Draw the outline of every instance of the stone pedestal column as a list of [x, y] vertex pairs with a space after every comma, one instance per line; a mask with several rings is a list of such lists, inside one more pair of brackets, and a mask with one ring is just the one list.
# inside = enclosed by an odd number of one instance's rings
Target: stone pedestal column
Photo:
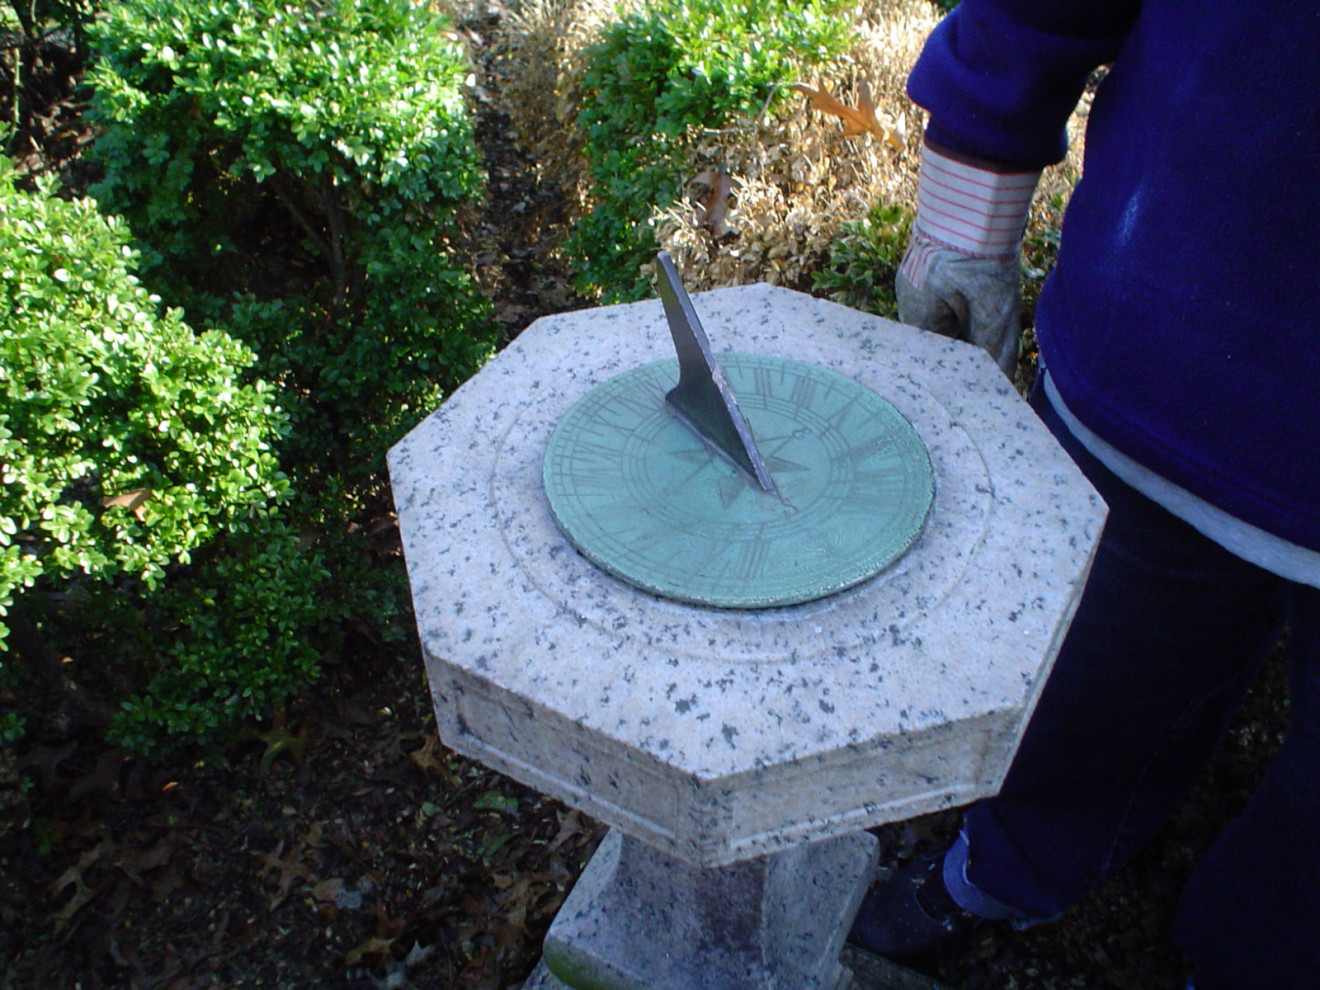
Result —
[[616, 830], [609, 833], [555, 919], [545, 941], [543, 962], [524, 990], [845, 990], [851, 976], [839, 961], [840, 949], [875, 866], [878, 842], [866, 832], [850, 834], [719, 867], [700, 867], [677, 860]]
[[971, 802], [998, 790], [1076, 606], [1105, 517], [1105, 505], [983, 350], [780, 288], [746, 285], [693, 298], [705, 328], [729, 350], [803, 362], [844, 375], [887, 400], [917, 432], [930, 458], [935, 494], [923, 531], [906, 555], [869, 581], [821, 600], [769, 609], [707, 608], [659, 598], [610, 576], [574, 550], [556, 526], [543, 484], [543, 459], [555, 427], [574, 405], [602, 383], [647, 363], [673, 359], [673, 344], [659, 301], [560, 314], [536, 322], [390, 451], [390, 474], [439, 733], [445, 744], [616, 828], [552, 927], [534, 990], [837, 990], [844, 978], [837, 951], [868, 876], [870, 826]]

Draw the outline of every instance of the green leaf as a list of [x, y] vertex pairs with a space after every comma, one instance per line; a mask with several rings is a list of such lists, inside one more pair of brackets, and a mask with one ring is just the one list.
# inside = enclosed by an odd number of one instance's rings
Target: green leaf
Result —
[[473, 808], [477, 810], [487, 810], [513, 814], [517, 814], [519, 805], [516, 798], [504, 795], [496, 791], [487, 791], [478, 797], [473, 803]]

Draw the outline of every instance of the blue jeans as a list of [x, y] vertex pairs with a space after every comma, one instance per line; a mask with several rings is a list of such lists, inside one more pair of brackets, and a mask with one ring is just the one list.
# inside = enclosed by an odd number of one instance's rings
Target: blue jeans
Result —
[[1210, 755], [1244, 693], [1286, 625], [1290, 628], [1292, 726], [1281, 751], [1247, 807], [1217, 841], [1184, 893], [1173, 930], [1208, 986], [1281, 990], [1315, 985], [1320, 973], [1320, 597], [1319, 590], [1281, 579], [1232, 555], [1119, 480], [1075, 441], [1039, 391], [1031, 403], [1106, 500], [1111, 512], [1080, 606], [999, 796], [976, 804], [966, 816], [967, 881], [1024, 920], [1052, 918], [1131, 857], [1173, 812]]

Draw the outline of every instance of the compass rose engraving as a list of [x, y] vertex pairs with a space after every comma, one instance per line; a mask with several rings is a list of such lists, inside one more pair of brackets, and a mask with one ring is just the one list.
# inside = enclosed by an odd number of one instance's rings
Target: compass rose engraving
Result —
[[596, 387], [565, 414], [551, 436], [543, 462], [544, 492], [557, 525], [581, 554], [606, 571], [646, 591], [683, 602], [729, 608], [766, 608], [810, 601], [862, 583], [895, 562], [919, 536], [933, 497], [932, 469], [920, 436], [892, 405], [868, 387], [828, 369], [774, 356], [726, 353], [716, 362], [706, 343], [705, 354], [746, 428], [746, 458], [761, 467], [770, 482], [764, 488], [737, 448], [731, 454], [690, 415], [677, 415], [667, 399], [691, 370], [672, 359], [639, 366]]

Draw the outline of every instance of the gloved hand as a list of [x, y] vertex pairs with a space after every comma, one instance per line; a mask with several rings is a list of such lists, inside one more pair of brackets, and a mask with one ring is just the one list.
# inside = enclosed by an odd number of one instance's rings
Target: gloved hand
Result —
[[1018, 256], [985, 257], [968, 254], [942, 244], [915, 227], [904, 260], [897, 274], [895, 287], [900, 321], [956, 339], [966, 340], [984, 348], [1011, 379], [1018, 363], [1021, 299]]
[[1039, 172], [1002, 172], [991, 165], [954, 157], [928, 143], [923, 150], [917, 213], [911, 239], [895, 281], [900, 321], [982, 346], [1010, 378], [1017, 366], [1021, 295], [1018, 258], [1021, 238]]

